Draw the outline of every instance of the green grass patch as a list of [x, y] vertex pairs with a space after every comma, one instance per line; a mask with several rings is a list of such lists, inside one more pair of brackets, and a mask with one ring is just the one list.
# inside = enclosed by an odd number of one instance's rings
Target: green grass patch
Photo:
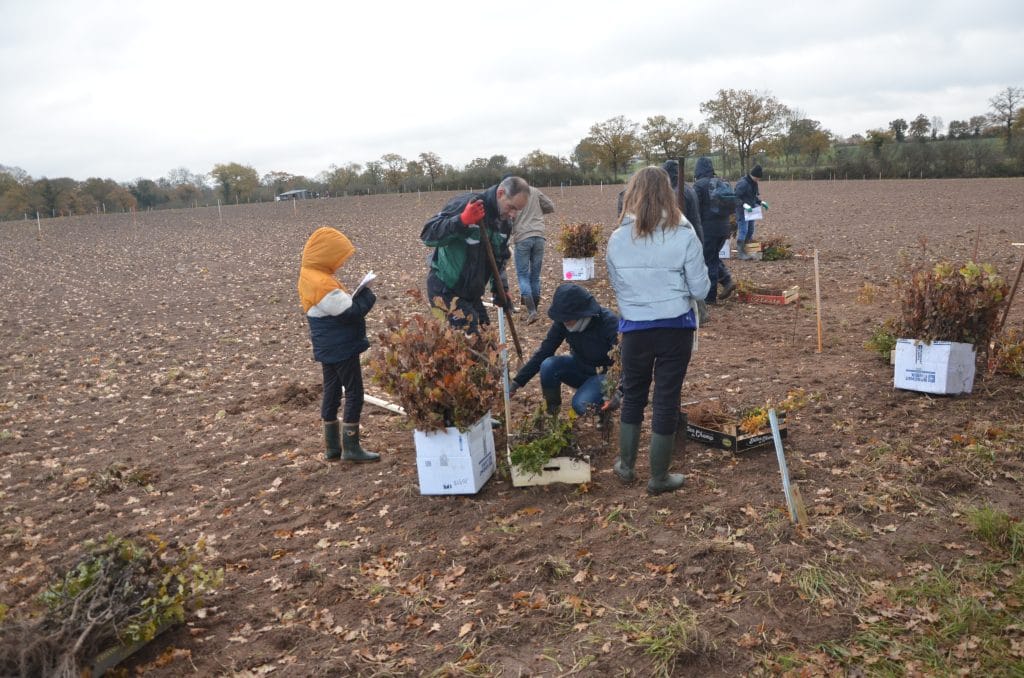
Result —
[[971, 529], [977, 537], [995, 549], [1005, 552], [1013, 562], [1018, 562], [1024, 554], [1024, 524], [1005, 513], [989, 507], [983, 507], [969, 510], [966, 515]]
[[716, 645], [706, 630], [702, 628], [695, 612], [688, 607], [670, 608], [652, 605], [641, 609], [633, 616], [620, 620], [616, 626], [627, 636], [629, 643], [642, 648], [644, 654], [652, 660], [651, 675], [664, 676], [675, 675], [675, 669], [678, 663], [717, 650]]

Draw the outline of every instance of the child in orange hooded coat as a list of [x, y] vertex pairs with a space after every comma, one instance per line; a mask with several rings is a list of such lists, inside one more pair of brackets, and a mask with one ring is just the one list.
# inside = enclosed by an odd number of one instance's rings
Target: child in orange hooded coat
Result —
[[[353, 298], [333, 276], [356, 250], [346, 236], [334, 228], [321, 227], [310, 236], [303, 249], [298, 287], [301, 304], [308, 320], [314, 359], [323, 365], [323, 395], [321, 409], [326, 447], [325, 458], [331, 462], [340, 459], [357, 462], [379, 461], [379, 454], [363, 450], [360, 444], [360, 417], [364, 399], [360, 354], [369, 348], [366, 329], [365, 317], [375, 304], [376, 298], [370, 287], [364, 287]], [[345, 396], [345, 406], [341, 427], [337, 417], [343, 388]]]

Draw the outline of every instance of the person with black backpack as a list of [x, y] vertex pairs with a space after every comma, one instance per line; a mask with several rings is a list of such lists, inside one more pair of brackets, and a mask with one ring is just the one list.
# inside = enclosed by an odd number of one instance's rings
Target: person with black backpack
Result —
[[736, 197], [730, 184], [715, 175], [711, 158], [702, 155], [696, 162], [694, 189], [697, 195], [699, 210], [704, 233], [703, 252], [709, 279], [713, 282], [706, 298], [707, 304], [716, 304], [719, 297], [716, 281], [722, 285], [721, 299], [725, 299], [736, 289], [730, 273], [721, 260], [719, 254], [724, 244], [728, 241], [730, 233], [729, 217], [735, 209]]

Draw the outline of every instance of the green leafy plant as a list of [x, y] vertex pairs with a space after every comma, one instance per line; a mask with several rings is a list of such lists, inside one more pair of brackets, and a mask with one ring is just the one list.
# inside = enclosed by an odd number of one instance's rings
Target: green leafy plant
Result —
[[771, 236], [762, 241], [762, 261], [768, 261], [783, 260], [792, 258], [794, 254], [792, 244], [782, 236]]
[[553, 457], [562, 455], [569, 449], [573, 441], [573, 427], [577, 417], [574, 410], [570, 411], [567, 419], [549, 415], [544, 411], [543, 407], [538, 407], [522, 426], [518, 428], [514, 437], [516, 441], [511, 450], [510, 463], [524, 473], [530, 475], [540, 475], [544, 468]]
[[894, 319], [889, 319], [875, 326], [869, 339], [864, 342], [864, 347], [869, 350], [877, 353], [888, 362], [891, 351], [895, 349], [897, 343], [899, 327]]
[[85, 664], [101, 652], [116, 646], [148, 642], [169, 625], [183, 622], [188, 611], [202, 606], [204, 596], [223, 584], [223, 571], [206, 569], [199, 561], [204, 545], [201, 540], [195, 547], [176, 547], [151, 534], [145, 543], [108, 535], [103, 542], [86, 542], [87, 555], [46, 588], [38, 599], [44, 609], [41, 614], [17, 621], [7, 620], [0, 626], [0, 675], [79, 676]]
[[462, 430], [468, 429], [493, 408], [501, 393], [500, 346], [495, 333], [487, 326], [482, 326], [478, 334], [468, 335], [446, 323], [443, 310], [435, 309], [438, 313], [424, 314], [403, 314], [394, 309], [383, 317], [384, 330], [379, 333], [380, 349], [368, 362], [373, 381], [393, 396], [404, 409], [413, 427], [428, 432], [454, 426]]
[[900, 331], [904, 336], [928, 342], [943, 341], [969, 343], [979, 347], [986, 347], [998, 328], [999, 316], [1008, 292], [1008, 285], [991, 264], [978, 264], [969, 261], [961, 265], [943, 261], [928, 267], [923, 266], [913, 270], [909, 278], [901, 283], [901, 304]]
[[557, 247], [564, 258], [591, 258], [596, 256], [599, 247], [598, 234], [601, 228], [601, 224], [579, 223], [571, 224], [563, 223], [560, 228], [559, 239]]

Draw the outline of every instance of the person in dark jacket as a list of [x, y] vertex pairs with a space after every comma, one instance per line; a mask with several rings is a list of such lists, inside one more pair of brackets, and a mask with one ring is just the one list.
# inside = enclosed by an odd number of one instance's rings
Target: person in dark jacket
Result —
[[[480, 324], [488, 325], [489, 319], [482, 300], [488, 281], [497, 295], [496, 286], [503, 283], [494, 279], [481, 237], [489, 238], [499, 272], [503, 270], [510, 256], [508, 244], [514, 218], [526, 206], [531, 188], [521, 177], [510, 176], [481, 193], [464, 193], [453, 198], [423, 226], [420, 237], [424, 244], [435, 249], [430, 259], [430, 268], [427, 279], [427, 293], [431, 304], [446, 311], [451, 325], [475, 334]], [[508, 285], [503, 285], [507, 298]]]
[[737, 250], [739, 259], [748, 260], [754, 258], [745, 252], [746, 245], [753, 239], [755, 220], [746, 220], [745, 205], [752, 207], [763, 205], [759, 193], [759, 181], [763, 175], [763, 169], [760, 164], [756, 164], [749, 173], [737, 181], [734, 190], [737, 200], [735, 211], [737, 223]]
[[710, 204], [710, 183], [715, 174], [711, 159], [703, 155], [697, 161], [695, 171], [696, 180], [694, 186], [699, 206], [699, 210], [704, 233], [703, 251], [709, 279], [713, 282], [706, 298], [706, 303], [717, 304], [718, 294], [716, 281], [724, 287], [720, 298], [725, 299], [736, 289], [730, 273], [721, 260], [719, 254], [722, 247], [730, 237], [729, 214], [713, 214]]
[[[365, 318], [375, 304], [376, 297], [368, 285], [352, 297], [333, 276], [356, 250], [347, 237], [334, 228], [320, 227], [310, 236], [303, 249], [298, 286], [300, 301], [308, 321], [314, 359], [322, 364], [323, 394], [321, 408], [326, 448], [325, 458], [331, 462], [340, 459], [357, 462], [379, 461], [379, 455], [365, 450], [360, 445], [360, 418], [364, 397], [360, 355], [369, 348]], [[343, 423], [340, 427], [337, 416], [343, 389], [345, 397]]]
[[[549, 414], [557, 414], [561, 405], [561, 384], [577, 389], [572, 401], [573, 410], [580, 416], [589, 410], [598, 411], [604, 403], [602, 392], [605, 374], [612, 361], [611, 353], [618, 341], [618, 315], [601, 305], [585, 288], [568, 282], [557, 288], [547, 312], [553, 323], [540, 346], [512, 379], [510, 385], [510, 395], [527, 384], [539, 371], [542, 394]], [[569, 343], [570, 355], [554, 355], [563, 342]]]

